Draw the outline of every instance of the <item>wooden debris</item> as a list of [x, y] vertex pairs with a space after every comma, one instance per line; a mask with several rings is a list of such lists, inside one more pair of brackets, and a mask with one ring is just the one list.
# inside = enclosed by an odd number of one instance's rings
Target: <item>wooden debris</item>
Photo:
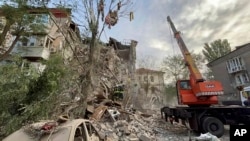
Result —
[[95, 109], [93, 115], [89, 118], [92, 120], [100, 121], [98, 120], [100, 120], [107, 109], [109, 107], [102, 105], [99, 106], [99, 107]]

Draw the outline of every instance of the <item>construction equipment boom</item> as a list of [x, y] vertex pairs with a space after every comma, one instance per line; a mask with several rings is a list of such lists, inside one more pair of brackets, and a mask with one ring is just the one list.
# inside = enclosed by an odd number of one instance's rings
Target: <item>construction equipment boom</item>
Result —
[[[167, 19], [171, 27], [173, 32], [181, 51], [183, 56], [184, 56], [185, 63], [189, 70], [190, 74], [190, 79], [188, 80], [179, 80], [177, 83], [177, 89], [179, 94], [178, 99], [179, 104], [182, 104], [192, 106], [209, 106], [212, 104], [218, 104], [218, 100], [217, 96], [223, 94], [223, 88], [220, 82], [216, 81], [205, 81], [202, 76], [193, 59], [191, 55], [180, 35], [180, 32], [176, 30], [176, 29], [169, 16], [168, 15]], [[189, 87], [184, 87], [185, 85]]]
[[217, 137], [221, 137], [224, 133], [224, 125], [232, 125], [241, 124], [250, 125], [250, 107], [243, 107], [242, 105], [236, 106], [223, 105], [219, 103], [218, 98], [219, 95], [223, 94], [223, 90], [221, 82], [216, 81], [205, 81], [202, 76], [185, 44], [180, 35], [180, 32], [177, 31], [169, 16], [168, 15], [167, 19], [171, 27], [178, 44], [182, 53], [184, 57], [185, 62], [190, 72], [190, 80], [178, 80], [176, 84], [178, 103], [179, 105], [173, 107], [167, 106], [161, 108], [162, 117], [165, 117], [165, 120], [173, 123], [173, 121], [180, 122], [185, 125], [186, 125], [191, 129], [195, 131], [205, 133], [209, 132]]

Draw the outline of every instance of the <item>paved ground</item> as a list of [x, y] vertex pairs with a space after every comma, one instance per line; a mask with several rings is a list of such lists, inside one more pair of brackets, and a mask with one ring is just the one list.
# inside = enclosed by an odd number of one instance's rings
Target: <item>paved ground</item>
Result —
[[[200, 135], [196, 133], [197, 134], [188, 131], [185, 127], [180, 126], [178, 127], [175, 126], [160, 120], [161, 119], [158, 119], [159, 125], [158, 123], [158, 127], [156, 127], [156, 130], [158, 130], [158, 134], [156, 136], [156, 140], [159, 141], [195, 141], [195, 137], [201, 136]], [[220, 138], [218, 139], [221, 141], [229, 141], [229, 127], [227, 126], [225, 126], [225, 134]]]

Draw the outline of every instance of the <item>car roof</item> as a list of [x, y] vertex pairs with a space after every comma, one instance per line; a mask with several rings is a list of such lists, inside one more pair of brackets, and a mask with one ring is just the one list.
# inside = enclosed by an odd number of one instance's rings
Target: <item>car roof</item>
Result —
[[[34, 141], [34, 138], [33, 138], [27, 134], [25, 132], [23, 128], [20, 129], [11, 134], [2, 141], [16, 141], [14, 140], [23, 141]], [[60, 127], [75, 127], [82, 123], [83, 122], [90, 122], [89, 120], [83, 119], [72, 119], [74, 120], [69, 120], [64, 123], [60, 124]]]

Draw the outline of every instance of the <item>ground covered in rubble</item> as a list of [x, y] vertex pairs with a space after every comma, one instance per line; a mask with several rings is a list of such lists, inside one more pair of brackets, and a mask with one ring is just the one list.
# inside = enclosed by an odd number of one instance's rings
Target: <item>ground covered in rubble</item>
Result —
[[[108, 141], [112, 141], [116, 140], [123, 141], [187, 141], [194, 140], [201, 135], [191, 132], [185, 127], [182, 125], [175, 123], [173, 125], [164, 121], [165, 120], [161, 118], [160, 114], [155, 113], [150, 115], [139, 112], [131, 113], [130, 114], [129, 112], [124, 115], [120, 115], [120, 119], [114, 120], [103, 119], [99, 121], [94, 124], [101, 135], [106, 137]], [[226, 129], [225, 134], [224, 136], [218, 139], [218, 141], [228, 141], [229, 139], [228, 129]]]

